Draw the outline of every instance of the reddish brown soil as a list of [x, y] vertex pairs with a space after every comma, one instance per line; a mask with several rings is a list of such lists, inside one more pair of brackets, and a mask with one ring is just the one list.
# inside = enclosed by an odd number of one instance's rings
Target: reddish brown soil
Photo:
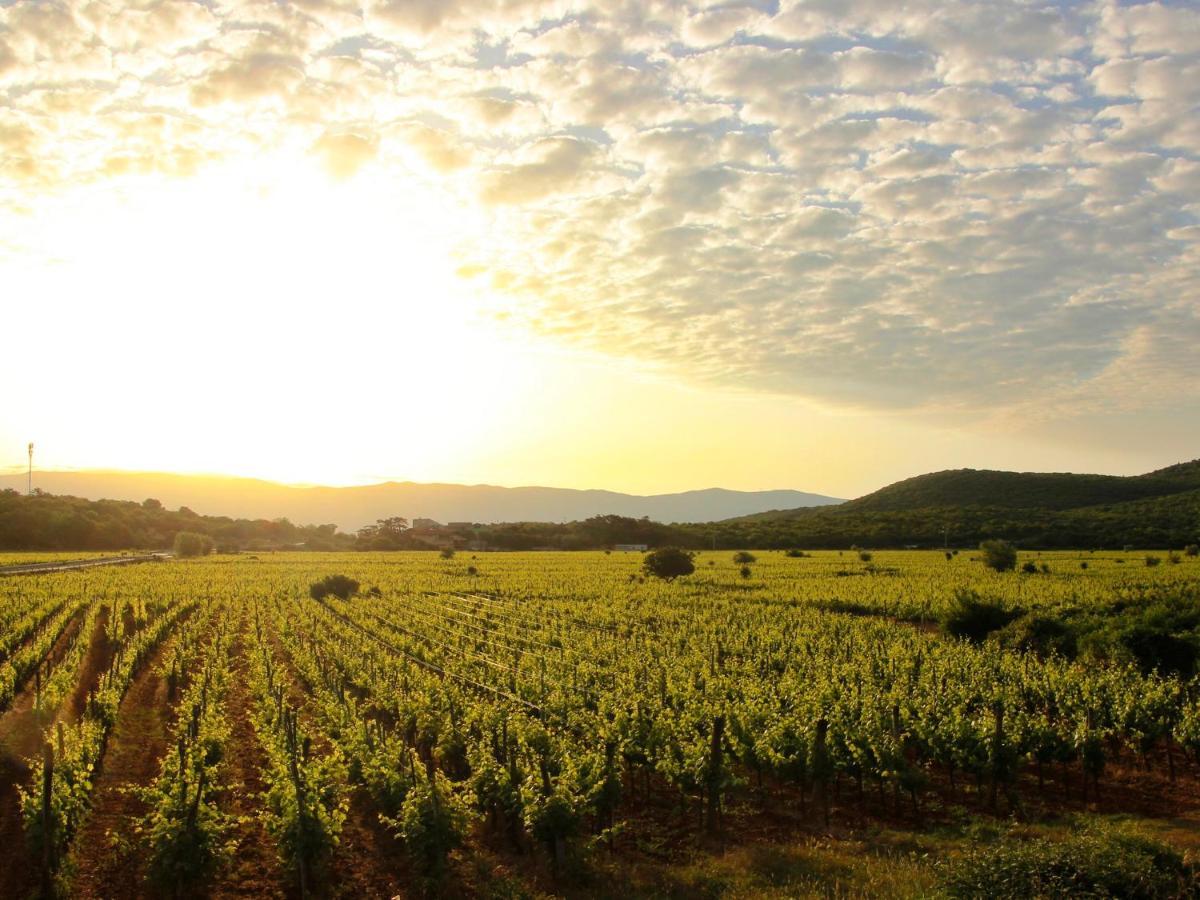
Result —
[[106, 605], [100, 607], [88, 648], [81, 665], [79, 679], [71, 696], [65, 701], [60, 716], [61, 720], [70, 723], [76, 722], [85, 710], [88, 698], [96, 689], [103, 674], [111, 663], [114, 649], [109, 641], [106, 629], [110, 615], [110, 608]]
[[[361, 787], [350, 787], [350, 804], [337, 847], [320, 893], [333, 897], [395, 897], [404, 895], [403, 885], [412, 880], [401, 844], [379, 821], [379, 810]], [[320, 754], [331, 752], [332, 746], [322, 731], [314, 725], [306, 705], [308, 692], [298, 675], [290, 657], [274, 632], [267, 628], [264, 633], [276, 658], [282, 662], [279, 671], [287, 683], [289, 700], [299, 711], [301, 724], [314, 736], [313, 751]]]
[[[0, 898], [21, 898], [29, 895], [38, 885], [38, 867], [30, 855], [25, 841], [18, 788], [27, 784], [30, 772], [25, 760], [38, 752], [42, 743], [42, 726], [34, 710], [34, 688], [28, 684], [0, 719]], [[60, 662], [82, 626], [82, 612], [67, 625], [47, 656], [52, 666]]]
[[378, 820], [378, 811], [362, 788], [354, 788], [351, 793], [348, 814], [342, 830], [341, 839], [330, 868], [329, 895], [335, 897], [396, 897], [407, 895], [404, 886], [412, 880], [401, 844]]
[[235, 856], [228, 868], [219, 874], [208, 895], [215, 898], [256, 897], [282, 898], [299, 892], [290, 887], [294, 881], [283, 871], [276, 844], [266, 832], [258, 815], [266, 787], [262, 777], [265, 758], [251, 723], [252, 699], [248, 689], [248, 666], [246, 642], [250, 637], [243, 621], [242, 631], [231, 647], [231, 677], [226, 707], [231, 729], [225, 774], [227, 789], [221, 799], [222, 808], [238, 818], [233, 835], [237, 841]]
[[143, 666], [122, 701], [116, 722], [110, 735], [93, 794], [93, 806], [86, 822], [73, 841], [72, 897], [102, 900], [119, 900], [144, 896], [144, 873], [134, 831], [135, 823], [146, 813], [146, 806], [134, 789], [152, 784], [158, 774], [162, 758], [168, 748], [170, 722], [173, 717], [168, 703], [166, 682], [157, 668], [166, 650], [165, 643]]

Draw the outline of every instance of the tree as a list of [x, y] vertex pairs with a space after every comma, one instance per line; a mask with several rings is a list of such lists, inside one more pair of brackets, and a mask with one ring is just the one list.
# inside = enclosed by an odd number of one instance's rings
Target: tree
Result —
[[362, 527], [357, 532], [359, 545], [368, 549], [381, 550], [400, 549], [406, 546], [405, 539], [405, 534], [409, 529], [409, 523], [407, 518], [396, 516], [376, 520], [375, 524]]
[[1010, 571], [1015, 568], [1017, 561], [1017, 551], [1014, 545], [1006, 540], [984, 540], [979, 547], [982, 554], [982, 558], [985, 565], [998, 572]]
[[212, 552], [215, 546], [212, 539], [209, 535], [193, 532], [181, 531], [176, 533], [173, 544], [174, 554], [179, 557], [193, 557], [206, 555]]
[[164, 508], [162, 502], [153, 498], [147, 498], [141, 504], [142, 508], [148, 510], [161, 510]]
[[695, 571], [694, 554], [676, 547], [664, 547], [647, 553], [643, 560], [643, 571], [648, 575], [669, 581], [691, 574]]
[[733, 559], [734, 563], [740, 565], [747, 565], [756, 562], [756, 557], [751, 553], [747, 551], [740, 551], [734, 554]]

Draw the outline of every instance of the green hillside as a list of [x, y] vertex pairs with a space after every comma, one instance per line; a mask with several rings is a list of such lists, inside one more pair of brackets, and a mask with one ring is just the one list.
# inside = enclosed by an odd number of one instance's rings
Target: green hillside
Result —
[[1137, 476], [1117, 476], [1059, 473], [1026, 473], [967, 469], [942, 471], [906, 479], [849, 502], [821, 510], [809, 508], [768, 512], [742, 518], [737, 521], [804, 518], [817, 513], [843, 515], [971, 507], [1014, 510], [1067, 510], [1118, 504], [1173, 495], [1200, 489], [1200, 459]]
[[731, 545], [815, 547], [971, 545], [989, 537], [1003, 537], [1031, 547], [1177, 547], [1200, 541], [1200, 459], [1136, 476], [1081, 475], [1062, 473], [1023, 473], [967, 469], [937, 472], [904, 480], [838, 506], [775, 511], [692, 528], [705, 541]]
[[974, 546], [984, 539], [1001, 537], [1030, 548], [1149, 548], [1180, 547], [1200, 541], [1200, 489], [1139, 500], [1070, 509], [1017, 509], [998, 506], [940, 506], [911, 509], [873, 510], [854, 509], [851, 504], [794, 514], [765, 515], [696, 526], [686, 526], [696, 546], [728, 546], [821, 548], [872, 547], [907, 547]]

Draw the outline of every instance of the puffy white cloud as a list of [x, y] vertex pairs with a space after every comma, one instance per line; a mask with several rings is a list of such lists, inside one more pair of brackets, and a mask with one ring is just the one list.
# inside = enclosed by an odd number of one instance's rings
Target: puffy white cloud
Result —
[[534, 0], [305, 0], [301, 3], [83, 0], [20, 0], [0, 8], [0, 205], [18, 211], [73, 186], [146, 172], [187, 177], [215, 160], [290, 146], [315, 154], [336, 179], [410, 162], [492, 226], [489, 240], [475, 228], [461, 250], [463, 268], [503, 300], [510, 322], [577, 345], [672, 368], [684, 377], [793, 393], [838, 404], [964, 410], [1002, 406], [1019, 415], [1158, 403], [1164, 390], [1195, 396], [1194, 346], [1200, 265], [1200, 12], [1194, 4], [988, 0], [729, 2]]
[[571, 189], [582, 182], [598, 152], [597, 146], [589, 142], [572, 138], [561, 137], [542, 139], [518, 154], [519, 162], [495, 167], [484, 173], [481, 195], [484, 202], [491, 204], [519, 204], [537, 200]]

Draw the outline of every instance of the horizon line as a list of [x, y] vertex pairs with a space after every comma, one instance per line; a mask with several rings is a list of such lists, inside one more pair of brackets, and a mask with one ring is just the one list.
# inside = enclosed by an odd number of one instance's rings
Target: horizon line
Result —
[[[730, 488], [714, 485], [706, 487], [643, 493], [598, 487], [578, 487], [544, 484], [501, 484], [490, 482], [418, 481], [383, 476], [382, 480], [353, 482], [341, 484], [282, 481], [255, 475], [235, 474], [224, 472], [178, 471], [146, 469], [124, 469], [109, 467], [90, 468], [58, 467], [38, 470], [35, 466], [33, 473], [35, 483], [39, 472], [43, 475], [95, 475], [164, 476], [182, 478], [252, 481], [284, 488], [302, 490], [321, 489], [336, 490], [385, 486], [390, 484], [436, 487], [460, 487], [493, 488], [505, 490], [540, 489], [611, 493], [644, 498], [713, 491], [750, 494], [789, 492], [823, 497], [841, 501], [845, 499], [818, 491], [786, 487], [748, 489]], [[0, 466], [0, 477], [24, 477], [27, 471], [24, 466]]]

